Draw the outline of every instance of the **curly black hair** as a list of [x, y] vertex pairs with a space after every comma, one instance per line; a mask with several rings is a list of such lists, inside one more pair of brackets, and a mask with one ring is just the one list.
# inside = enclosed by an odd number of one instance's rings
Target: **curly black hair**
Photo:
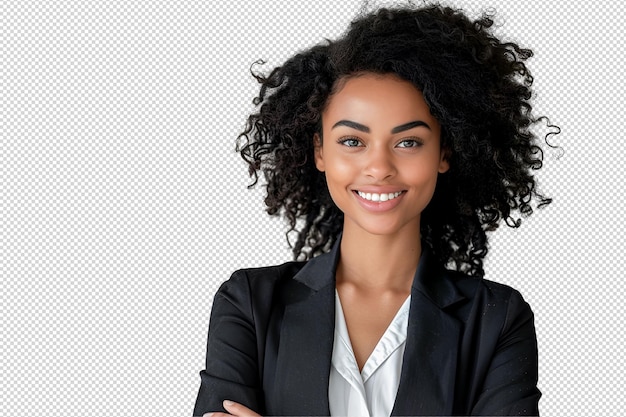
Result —
[[439, 5], [427, 5], [419, 8], [408, 7], [384, 8], [360, 17], [352, 22], [347, 32], [336, 41], [329, 40], [297, 54], [266, 76], [250, 71], [261, 85], [259, 94], [253, 101], [259, 108], [258, 112], [249, 116], [245, 130], [238, 138], [237, 149], [248, 164], [253, 187], [258, 181], [260, 170], [265, 176], [267, 193], [264, 201], [269, 215], [284, 215], [289, 223], [288, 237], [295, 232], [298, 238], [292, 246], [295, 259], [307, 259], [330, 248], [342, 230], [343, 214], [334, 204], [327, 189], [324, 174], [317, 170], [314, 161], [314, 134], [321, 134], [321, 115], [330, 97], [339, 87], [342, 80], [364, 73], [393, 74], [412, 83], [421, 92], [433, 115], [442, 125], [441, 143], [450, 164], [449, 172], [439, 176], [433, 198], [422, 214], [421, 238], [442, 264], [476, 276], [484, 276], [483, 259], [488, 252], [486, 232], [496, 229], [503, 219], [511, 227], [518, 227], [522, 219], [513, 217], [514, 211], [526, 216], [533, 212], [533, 199], [538, 208], [552, 201], [538, 192], [532, 171], [543, 166], [543, 154], [532, 127], [543, 119], [533, 116], [531, 102], [533, 78], [524, 63], [533, 53], [510, 42], [502, 42], [492, 33], [493, 19], [488, 13], [473, 21], [459, 10]]

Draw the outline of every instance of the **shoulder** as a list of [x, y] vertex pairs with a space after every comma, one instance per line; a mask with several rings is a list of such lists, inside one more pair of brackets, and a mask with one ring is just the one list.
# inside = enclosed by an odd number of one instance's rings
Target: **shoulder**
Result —
[[292, 279], [307, 262], [289, 262], [279, 265], [254, 268], [241, 269], [234, 272], [229, 279], [222, 284], [218, 292], [243, 290], [246, 289], [261, 290], [283, 284], [284, 282]]
[[518, 298], [523, 299], [519, 291], [505, 284], [477, 277], [464, 274], [456, 271], [446, 270], [445, 277], [453, 282], [466, 298], [477, 298], [506, 301], [512, 298]]
[[276, 303], [277, 299], [282, 298], [282, 294], [298, 283], [292, 279], [307, 262], [288, 262], [280, 265], [254, 268], [241, 269], [234, 272], [229, 279], [222, 283], [215, 295], [214, 304], [228, 303], [249, 314], [264, 306], [268, 307]]
[[518, 291], [510, 286], [489, 280], [468, 276], [454, 272], [448, 275], [466, 298], [450, 310], [462, 323], [462, 345], [461, 361], [464, 365], [464, 370], [470, 370], [460, 378], [468, 381], [467, 386], [472, 386], [470, 381], [479, 383], [473, 386], [468, 401], [467, 414], [478, 415], [537, 415], [537, 403], [541, 394], [537, 389], [537, 341], [532, 310]]
[[533, 316], [532, 310], [519, 291], [512, 287], [501, 283], [481, 278], [470, 276], [454, 271], [446, 271], [446, 278], [452, 280], [466, 300], [459, 307], [459, 312], [463, 312], [465, 317], [473, 315], [476, 319], [499, 322], [501, 327], [505, 328], [517, 321], [532, 320]]

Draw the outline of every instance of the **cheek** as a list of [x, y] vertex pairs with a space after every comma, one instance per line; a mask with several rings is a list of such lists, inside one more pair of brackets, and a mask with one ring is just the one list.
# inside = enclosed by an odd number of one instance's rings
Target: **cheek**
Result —
[[412, 179], [411, 183], [418, 184], [427, 184], [434, 180], [436, 180], [438, 172], [438, 166], [428, 162], [416, 162], [408, 164], [403, 171], [405, 174], [405, 179]]
[[359, 170], [358, 164], [353, 160], [333, 155], [332, 157], [327, 159], [325, 164], [327, 181], [341, 182], [350, 181]]
[[344, 159], [335, 156], [334, 158], [326, 159], [325, 170], [325, 177], [328, 190], [333, 201], [338, 208], [343, 211], [344, 209], [344, 203], [349, 197], [347, 190], [354, 182], [358, 175], [358, 168], [354, 167], [354, 163], [349, 163]]
[[418, 192], [419, 200], [426, 200], [430, 201], [434, 192], [439, 174], [438, 171], [438, 164], [427, 163], [429, 164], [412, 164], [412, 166], [405, 171], [404, 181], [413, 186]]

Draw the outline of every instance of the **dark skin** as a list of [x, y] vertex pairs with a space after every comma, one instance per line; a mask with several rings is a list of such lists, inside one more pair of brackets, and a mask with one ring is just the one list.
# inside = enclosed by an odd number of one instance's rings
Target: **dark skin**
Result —
[[[362, 369], [399, 309], [410, 294], [413, 279], [421, 254], [420, 231], [420, 215], [432, 198], [438, 174], [446, 172], [450, 168], [440, 145], [440, 125], [432, 115], [420, 92], [411, 84], [392, 75], [361, 74], [347, 79], [338, 92], [331, 96], [322, 117], [323, 141], [319, 135], [314, 138], [316, 167], [325, 174], [331, 197], [344, 214], [343, 233], [336, 276], [336, 286], [340, 299], [357, 365]], [[255, 412], [240, 404], [225, 400], [224, 407], [229, 413], [209, 413], [213, 416], [258, 416]]]
[[[440, 126], [432, 115], [420, 92], [407, 82], [390, 75], [367, 74], [348, 79], [342, 89], [332, 96], [323, 115], [323, 142], [317, 137], [316, 166], [325, 173], [332, 199], [344, 214], [343, 236], [336, 278], [337, 286], [355, 358], [361, 370], [400, 307], [409, 295], [414, 274], [421, 254], [420, 235], [420, 214], [431, 199], [438, 173], [447, 171], [448, 165], [440, 148]], [[382, 195], [391, 193], [393, 198], [383, 202], [364, 201], [359, 195], [358, 191]]]

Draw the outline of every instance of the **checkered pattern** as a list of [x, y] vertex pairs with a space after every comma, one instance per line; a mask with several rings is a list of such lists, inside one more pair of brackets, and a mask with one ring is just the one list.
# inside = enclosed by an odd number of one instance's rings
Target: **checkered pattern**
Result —
[[[301, 49], [340, 34], [362, 6], [361, 0], [312, 2], [257, 0], [253, 2], [104, 1], [9, 1], [2, 4], [2, 223], [1, 230], [3, 414], [8, 415], [190, 415], [199, 383], [198, 371], [203, 368], [207, 327], [212, 295], [234, 269], [290, 261], [281, 220], [268, 218], [262, 207], [262, 190], [247, 190], [246, 168], [234, 150], [234, 140], [243, 127], [257, 88], [248, 71], [252, 62], [264, 58], [267, 71]], [[623, 222], [624, 84], [623, 8], [614, 0], [599, 5], [562, 0], [513, 2], [497, 1], [454, 1], [472, 15], [493, 6], [500, 35], [536, 50], [529, 64], [536, 81], [536, 108], [564, 130], [553, 142], [563, 148], [564, 155], [546, 147], [545, 167], [538, 175], [541, 189], [555, 202], [524, 221], [520, 230], [503, 228], [494, 234], [486, 266], [488, 278], [519, 288], [535, 312], [540, 354], [541, 411], [545, 415], [621, 415], [626, 405], [621, 389], [624, 381], [624, 303]]]

